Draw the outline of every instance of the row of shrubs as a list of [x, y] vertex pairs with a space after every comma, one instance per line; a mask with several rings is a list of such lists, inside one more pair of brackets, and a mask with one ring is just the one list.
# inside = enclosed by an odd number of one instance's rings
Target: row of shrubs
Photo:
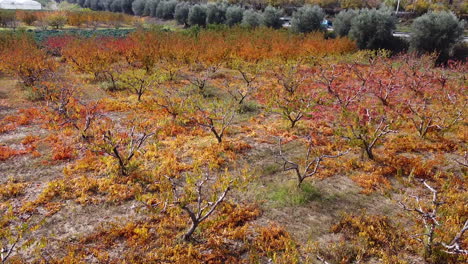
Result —
[[76, 11], [37, 11], [15, 10], [0, 10], [0, 27], [7, 27], [14, 28], [18, 26], [19, 22], [29, 26], [33, 25], [45, 28], [49, 27], [57, 29], [61, 28], [66, 25], [75, 26], [80, 26], [85, 25], [90, 26], [105, 25], [117, 27], [123, 24], [131, 24], [138, 18], [121, 13], [107, 12], [100, 12], [88, 10]]
[[[386, 6], [395, 11], [398, 5], [399, 11], [405, 10], [416, 13], [420, 15], [429, 11], [434, 11], [451, 10], [459, 15], [468, 13], [468, 2], [465, 0], [413, 0], [409, 1], [405, 0], [374, 0], [370, 1], [356, 0], [310, 0], [306, 1], [302, 0], [240, 0], [232, 1], [228, 2], [239, 4], [243, 6], [249, 6], [256, 9], [264, 9], [267, 5], [272, 5], [289, 9], [299, 7], [307, 3], [313, 5], [318, 5], [330, 12], [334, 13], [343, 9], [377, 8], [381, 6]], [[117, 12], [123, 12], [129, 14], [133, 14], [132, 3], [138, 0], [72, 0], [73, 2], [85, 7], [95, 10], [103, 10]], [[206, 1], [200, 0], [190, 0], [191, 3], [206, 3]]]
[[399, 38], [394, 37], [392, 34], [396, 27], [396, 18], [389, 12], [385, 10], [367, 9], [357, 11], [353, 10], [343, 11], [336, 15], [334, 22], [334, 32], [339, 36], [347, 36], [356, 41], [359, 48], [364, 49], [376, 49], [383, 48], [393, 50], [399, 52], [408, 49], [413, 52], [426, 53], [436, 52], [440, 53], [441, 58], [449, 56], [456, 43], [460, 43], [463, 37], [464, 26], [464, 22], [459, 20], [452, 12], [443, 11], [439, 12], [430, 12], [419, 17], [414, 20], [411, 26], [409, 44]]
[[[411, 38], [409, 43], [402, 39], [392, 36], [396, 26], [396, 18], [389, 9], [368, 9], [354, 10], [343, 10], [334, 18], [334, 31], [339, 37], [347, 36], [356, 41], [359, 48], [364, 49], [387, 49], [397, 52], [406, 51], [409, 47], [410, 51], [425, 52], [438, 52], [447, 57], [454, 46], [462, 38], [464, 25], [453, 13], [445, 11], [428, 13], [414, 20], [411, 29]], [[107, 0], [109, 1], [131, 4], [131, 13], [140, 16], [150, 16], [168, 20], [173, 18], [180, 24], [187, 26], [204, 26], [208, 24], [225, 24], [229, 26], [240, 24], [249, 27], [265, 26], [275, 28], [282, 28], [283, 22], [281, 18], [284, 14], [284, 10], [270, 6], [261, 11], [246, 9], [237, 5], [231, 5], [226, 2], [213, 2], [206, 4], [194, 4], [172, 0]], [[296, 10], [292, 15], [291, 26], [292, 31], [299, 33], [305, 33], [322, 30], [322, 22], [325, 16], [323, 9], [318, 6], [304, 5]], [[87, 0], [82, 2], [76, 2], [84, 7], [102, 9], [106, 6], [99, 7], [100, 0]], [[113, 11], [126, 12], [123, 5], [120, 9]]]
[[231, 26], [239, 24], [255, 27], [262, 25], [274, 28], [281, 28], [283, 24], [281, 18], [285, 12], [281, 9], [270, 6], [266, 7], [263, 12], [252, 9], [246, 9], [237, 5], [231, 5], [226, 2], [213, 2], [206, 4], [195, 4], [173, 0], [85, 0], [67, 0], [71, 3], [75, 3], [84, 8], [89, 8], [93, 10], [104, 10], [114, 12], [119, 12], [141, 16], [146, 16], [169, 20], [174, 19], [180, 24], [187, 26], [204, 26], [208, 24], [225, 24]]

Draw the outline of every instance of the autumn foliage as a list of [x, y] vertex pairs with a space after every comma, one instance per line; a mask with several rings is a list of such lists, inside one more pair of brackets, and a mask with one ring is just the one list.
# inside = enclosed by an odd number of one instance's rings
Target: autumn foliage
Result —
[[[17, 179], [0, 178], [0, 222], [3, 232], [0, 237], [1, 246], [15, 251], [10, 259], [20, 263], [32, 260], [56, 263], [92, 262], [167, 263], [312, 263], [316, 260], [332, 263], [411, 263], [413, 259], [435, 263], [454, 263], [467, 260], [464, 254], [448, 254], [440, 244], [428, 256], [413, 235], [421, 233], [421, 221], [401, 212], [396, 201], [422, 192], [417, 183], [423, 179], [439, 190], [445, 202], [439, 205], [439, 218], [444, 227], [435, 231], [435, 241], [447, 243], [457, 235], [466, 220], [466, 110], [466, 63], [450, 63], [443, 67], [434, 67], [434, 56], [417, 57], [407, 54], [390, 57], [386, 51], [357, 51], [354, 43], [347, 38], [325, 39], [319, 34], [294, 35], [280, 30], [231, 28], [224, 30], [166, 32], [154, 30], [138, 31], [121, 38], [106, 37], [82, 38], [74, 36], [52, 37], [39, 45], [26, 35], [1, 39], [0, 50], [2, 80], [14, 80], [15, 84], [4, 88], [21, 94], [31, 90], [41, 93], [34, 103], [25, 98], [0, 100], [0, 169], [5, 168], [15, 178], [23, 171], [43, 172]], [[70, 240], [68, 231], [59, 228], [61, 238], [42, 233], [52, 229], [50, 219], [57, 219], [66, 227], [76, 211], [94, 221], [87, 230]], [[23, 246], [17, 247], [14, 241], [25, 241], [17, 226], [32, 230]], [[27, 228], [21, 221], [43, 223], [44, 227]], [[69, 14], [68, 19], [77, 25], [85, 23]], [[466, 249], [465, 234], [456, 243]], [[371, 212], [356, 210], [366, 206]], [[420, 204], [425, 211], [431, 204]]]

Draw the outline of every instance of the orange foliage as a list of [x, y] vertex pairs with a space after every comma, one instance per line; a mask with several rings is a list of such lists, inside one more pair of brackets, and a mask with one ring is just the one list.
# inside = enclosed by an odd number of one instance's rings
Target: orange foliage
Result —
[[20, 35], [19, 37], [10, 39], [8, 45], [5, 45], [0, 51], [0, 56], [3, 60], [0, 60], [0, 69], [6, 73], [11, 74], [19, 78], [26, 87], [38, 88], [33, 86], [37, 84], [41, 81], [45, 79], [57, 69], [58, 64], [54, 59], [47, 55], [45, 51], [41, 49], [39, 49], [35, 42], [27, 35]]
[[33, 122], [44, 117], [43, 112], [42, 112], [37, 108], [27, 108], [25, 109], [20, 109], [17, 114], [7, 116], [0, 120], [0, 134], [3, 133], [9, 132], [15, 130], [17, 127], [29, 125], [33, 123]]
[[11, 148], [7, 146], [1, 146], [0, 144], [0, 161], [3, 161], [15, 156], [24, 154], [27, 152], [23, 150], [16, 150]]
[[255, 247], [262, 252], [266, 254], [273, 252], [285, 250], [287, 249], [290, 243], [292, 243], [291, 238], [288, 232], [283, 227], [276, 224], [270, 224], [269, 226], [261, 227], [259, 230], [259, 235], [256, 239], [254, 243]]
[[349, 245], [339, 248], [334, 249], [338, 251], [329, 251], [323, 250], [323, 255], [328, 259], [334, 259], [338, 262], [345, 263], [350, 263], [356, 260], [366, 260], [376, 256], [383, 259], [385, 263], [407, 263], [404, 261], [400, 262], [403, 258], [401, 257], [407, 249], [406, 241], [410, 238], [386, 216], [361, 214], [357, 215], [353, 214], [345, 214], [339, 222], [331, 227], [331, 231], [342, 235], [343, 242]]

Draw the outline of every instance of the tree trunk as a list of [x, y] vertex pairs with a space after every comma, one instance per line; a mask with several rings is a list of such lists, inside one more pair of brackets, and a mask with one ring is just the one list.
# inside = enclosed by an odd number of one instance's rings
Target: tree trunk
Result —
[[196, 222], [192, 222], [191, 226], [190, 227], [187, 231], [182, 237], [185, 241], [189, 241], [192, 235], [196, 229], [199, 223], [199, 222], [194, 221]]

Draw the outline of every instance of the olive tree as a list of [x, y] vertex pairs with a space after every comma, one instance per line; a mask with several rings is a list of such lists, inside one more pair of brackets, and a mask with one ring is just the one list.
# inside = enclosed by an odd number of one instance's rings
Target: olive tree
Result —
[[358, 11], [354, 10], [350, 9], [352, 10], [344, 10], [337, 14], [333, 22], [333, 25], [334, 31], [337, 35], [342, 37], [347, 36], [351, 28], [351, 22], [354, 17], [358, 15]]
[[110, 11], [113, 12], [122, 12], [122, 0], [114, 0], [110, 5]]
[[150, 17], [156, 17], [156, 11], [158, 6], [160, 2], [160, 0], [148, 0], [147, 5], [145, 7], [146, 12], [148, 12]]
[[121, 8], [122, 12], [128, 14], [133, 15], [132, 4], [134, 0], [122, 0], [120, 1], [121, 5]]
[[253, 10], [249, 9], [244, 12], [242, 23], [243, 26], [250, 27], [254, 28], [260, 26], [262, 21], [261, 22], [262, 18], [261, 14]]
[[190, 4], [186, 2], [180, 2], [176, 5], [174, 13], [174, 17], [178, 24], [185, 25], [189, 24], [188, 23], [188, 16], [190, 8]]
[[439, 52], [442, 54], [448, 54], [455, 44], [460, 41], [463, 35], [464, 26], [464, 22], [460, 21], [452, 12], [441, 11], [443, 12], [431, 12], [419, 17], [415, 19], [411, 26], [411, 35], [410, 46], [411, 50], [422, 53], [425, 52]]
[[242, 22], [243, 17], [244, 9], [238, 6], [230, 6], [232, 7], [228, 7], [226, 11], [226, 24], [230, 26], [233, 26]]
[[146, 0], [135, 0], [132, 4], [132, 8], [133, 12], [135, 15], [140, 16], [144, 15], [145, 6], [146, 4]]
[[389, 43], [393, 42], [393, 36], [392, 32], [396, 27], [395, 17], [392, 16], [391, 12], [384, 10], [368, 9], [364, 9], [356, 16], [351, 21], [351, 27], [349, 33], [350, 38], [356, 41], [359, 48], [362, 49], [376, 49], [388, 47]]
[[188, 24], [192, 26], [196, 25], [201, 26], [205, 26], [206, 24], [206, 7], [202, 5], [196, 4], [190, 8], [188, 15]]
[[226, 18], [226, 11], [227, 7], [225, 3], [218, 2], [216, 3], [208, 3], [206, 7], [206, 23], [209, 24], [222, 24], [225, 22]]
[[324, 11], [318, 6], [305, 5], [297, 10], [293, 15], [291, 25], [293, 31], [299, 33], [306, 33], [319, 30], [322, 28], [321, 25], [325, 15]]
[[175, 8], [177, 4], [177, 0], [170, 0], [168, 1], [161, 1], [158, 5], [156, 9], [156, 17], [163, 19], [170, 20], [168, 19], [173, 19], [174, 17]]
[[283, 11], [282, 9], [278, 9], [272, 6], [267, 6], [269, 7], [266, 7], [263, 13], [263, 17], [262, 21], [264, 26], [277, 29], [281, 28], [283, 23], [281, 19], [282, 13], [283, 15]]

